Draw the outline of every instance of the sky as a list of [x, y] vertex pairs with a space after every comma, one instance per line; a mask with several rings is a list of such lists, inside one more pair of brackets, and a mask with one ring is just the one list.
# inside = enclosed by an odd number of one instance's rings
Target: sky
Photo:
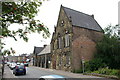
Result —
[[[52, 34], [54, 30], [54, 27], [57, 23], [60, 7], [61, 5], [78, 11], [91, 15], [94, 14], [94, 17], [95, 19], [98, 23], [103, 29], [109, 25], [111, 24], [114, 25], [118, 24], [118, 3], [120, 0], [47, 0], [49, 1], [44, 1], [42, 5], [39, 9], [40, 9], [40, 10], [35, 18], [40, 20], [43, 23], [49, 28], [51, 34], [50, 38], [46, 39], [44, 39], [41, 35], [36, 33], [28, 35], [29, 39], [29, 41], [27, 43], [22, 40], [18, 39], [18, 41], [13, 41], [15, 40], [11, 38], [7, 38], [3, 41], [6, 43], [5, 48], [8, 49], [11, 47], [16, 51], [16, 54], [14, 55], [18, 55], [21, 54], [26, 53], [28, 54], [33, 53], [34, 47], [34, 46], [41, 47], [45, 44], [49, 45], [51, 40]], [[21, 25], [15, 24], [13, 25], [11, 25], [10, 29], [16, 29]], [[16, 25], [17, 27], [15, 27]]]

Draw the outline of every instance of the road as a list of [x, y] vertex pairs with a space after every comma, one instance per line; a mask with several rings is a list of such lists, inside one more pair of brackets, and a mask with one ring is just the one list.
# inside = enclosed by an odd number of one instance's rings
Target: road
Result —
[[[9, 79], [13, 80], [13, 78], [16, 79], [20, 80], [18, 79], [22, 78], [20, 79], [26, 79], [24, 78], [28, 79], [29, 77], [29, 80], [31, 79], [31, 80], [35, 79], [33, 80], [38, 80], [39, 77], [46, 75], [51, 75], [55, 74], [64, 76], [66, 78], [76, 78], [74, 79], [68, 79], [71, 80], [114, 80], [112, 79], [108, 79], [104, 78], [104, 79], [100, 77], [90, 76], [88, 76], [80, 74], [76, 74], [72, 73], [59, 70], [46, 69], [38, 67], [35, 67], [31, 66], [26, 68], [27, 70], [27, 71], [26, 75], [20, 75], [16, 76], [12, 74], [13, 72], [14, 71], [10, 70], [8, 66], [5, 66], [5, 69], [4, 78], [8, 78], [6, 79], [11, 80]], [[85, 79], [82, 79], [83, 78]]]
[[[31, 67], [33, 66], [29, 67], [26, 67], [26, 71], [27, 71], [26, 75], [19, 75], [15, 76], [13, 73], [13, 70], [9, 70], [11, 69], [7, 66], [5, 66], [5, 69], [4, 78], [38, 78], [45, 75], [52, 75], [56, 73], [53, 73], [53, 72], [42, 69], [41, 69], [38, 67]], [[69, 77], [65, 76], [63, 77], [67, 77], [67, 78]]]

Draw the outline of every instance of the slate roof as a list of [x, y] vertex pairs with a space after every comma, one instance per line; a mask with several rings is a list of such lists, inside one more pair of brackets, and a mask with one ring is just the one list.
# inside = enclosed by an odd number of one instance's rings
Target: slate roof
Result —
[[40, 53], [44, 48], [45, 47], [34, 47], [34, 52], [32, 53], [36, 54]]
[[48, 54], [50, 53], [50, 45], [48, 45], [37, 55]]
[[69, 8], [65, 7], [62, 6], [69, 19], [71, 19], [73, 27], [74, 26], [76, 26], [85, 28], [94, 30], [98, 31], [102, 31], [102, 29], [95, 19], [90, 15], [77, 11]]

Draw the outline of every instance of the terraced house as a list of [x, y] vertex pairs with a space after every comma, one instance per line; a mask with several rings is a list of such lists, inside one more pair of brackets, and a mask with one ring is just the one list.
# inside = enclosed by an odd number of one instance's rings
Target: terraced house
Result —
[[61, 6], [58, 19], [57, 24], [55, 27], [54, 34], [53, 32], [51, 43], [51, 68], [56, 69], [68, 71], [72, 71], [77, 70], [81, 68], [81, 62], [84, 58], [85, 61], [91, 60], [92, 59], [94, 54], [96, 51], [96, 42], [97, 42], [102, 39], [103, 34], [103, 30], [102, 29], [95, 19], [94, 20], [94, 15], [89, 15], [72, 9], [62, 6]]

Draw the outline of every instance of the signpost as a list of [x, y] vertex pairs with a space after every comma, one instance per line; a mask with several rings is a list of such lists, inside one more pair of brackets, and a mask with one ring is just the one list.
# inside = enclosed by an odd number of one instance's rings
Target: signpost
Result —
[[85, 63], [84, 58], [82, 55], [82, 64], [83, 74], [85, 72], [85, 68], [84, 63]]

